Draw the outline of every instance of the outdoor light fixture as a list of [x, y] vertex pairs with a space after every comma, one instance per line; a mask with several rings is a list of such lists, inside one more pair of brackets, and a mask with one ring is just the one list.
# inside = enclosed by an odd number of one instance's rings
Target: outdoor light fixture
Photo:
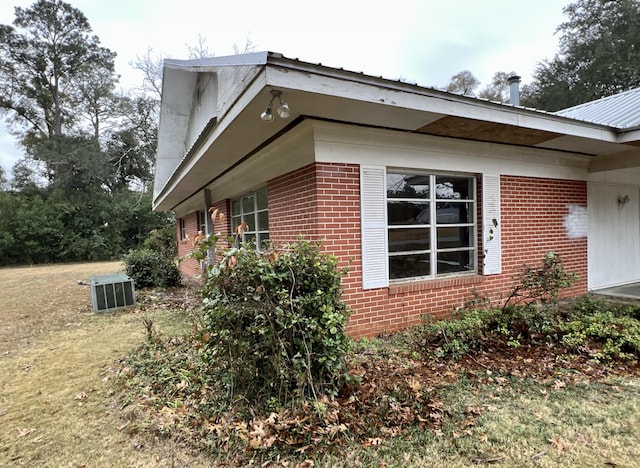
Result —
[[287, 103], [283, 101], [281, 96], [282, 92], [278, 90], [271, 90], [272, 97], [267, 106], [264, 112], [260, 116], [263, 121], [268, 122], [272, 122], [274, 118], [273, 113], [273, 104], [275, 99], [277, 98], [280, 105], [279, 106], [276, 111], [279, 117], [285, 119], [290, 117], [290, 109]]

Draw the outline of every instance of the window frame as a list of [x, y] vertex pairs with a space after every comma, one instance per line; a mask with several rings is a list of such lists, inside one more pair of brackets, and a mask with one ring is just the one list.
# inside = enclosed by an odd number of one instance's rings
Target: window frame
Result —
[[[385, 188], [384, 192], [387, 244], [386, 250], [389, 284], [397, 283], [445, 278], [447, 277], [478, 274], [479, 269], [478, 262], [478, 184], [477, 175], [457, 172], [447, 172], [400, 168], [385, 168]], [[390, 197], [387, 185], [390, 177], [394, 175], [399, 176], [412, 176], [428, 178], [428, 197], [423, 193], [418, 196]], [[393, 221], [394, 214], [390, 214], [389, 207], [395, 203], [404, 203], [414, 209], [424, 204], [429, 214], [427, 222], [421, 222], [417, 216], [413, 223], [400, 224]], [[428, 263], [428, 274], [408, 275], [404, 276], [395, 274], [392, 265], [392, 258], [411, 257], [417, 258], [421, 254]], [[446, 177], [465, 179], [469, 185], [467, 198], [448, 198], [438, 193], [438, 180]], [[447, 222], [438, 221], [438, 206], [467, 204], [465, 222]], [[438, 272], [440, 266], [446, 263], [442, 255], [460, 253], [467, 252], [468, 269]], [[395, 250], [391, 232], [395, 230], [396, 244], [402, 239], [402, 232], [408, 232], [414, 229], [428, 231], [428, 238], [414, 237], [409, 236], [405, 242], [411, 242], [415, 248], [420, 243], [426, 244], [426, 248]], [[466, 245], [450, 247], [442, 246], [445, 229], [450, 233], [452, 229], [458, 229], [461, 234], [466, 229], [468, 234], [460, 236], [466, 241]], [[458, 265], [463, 265], [459, 260]]]
[[[266, 187], [247, 193], [240, 197], [231, 200], [231, 228], [235, 238], [236, 245], [240, 242], [248, 242], [255, 239], [255, 246], [258, 251], [263, 250], [264, 244], [269, 238], [268, 199], [268, 195]], [[236, 234], [236, 229], [242, 222], [246, 222], [250, 228], [243, 231], [240, 239]], [[251, 199], [253, 199], [250, 207], [248, 206]], [[263, 225], [266, 221], [266, 230]], [[261, 207], [261, 201], [265, 203]]]
[[185, 241], [187, 238], [186, 222], [185, 218], [181, 217], [179, 219], [178, 217], [179, 225], [180, 241]]
[[204, 210], [200, 210], [196, 212], [197, 214], [197, 221], [196, 223], [198, 227], [198, 231], [202, 232], [202, 234], [206, 235], [207, 233], [207, 228], [206, 213]]

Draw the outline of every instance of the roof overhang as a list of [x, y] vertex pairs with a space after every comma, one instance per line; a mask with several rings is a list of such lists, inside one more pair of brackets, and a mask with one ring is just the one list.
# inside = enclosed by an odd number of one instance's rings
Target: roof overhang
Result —
[[[594, 124], [544, 112], [457, 95], [434, 89], [286, 58], [272, 52], [236, 56], [236, 64], [231, 58], [208, 59], [197, 61], [169, 61], [165, 63], [161, 117], [158, 147], [158, 169], [161, 177], [157, 177], [154, 198], [154, 210], [171, 210], [305, 118], [323, 119], [351, 124], [447, 137], [563, 151], [583, 155], [591, 160], [595, 171], [640, 168], [640, 131], [622, 132], [612, 127]], [[196, 142], [188, 149], [184, 144], [198, 73], [217, 73], [228, 67], [250, 67], [251, 73], [244, 77], [244, 82], [236, 87], [232, 98], [219, 107], [222, 111], [205, 125]], [[287, 120], [276, 117], [270, 124], [259, 119], [271, 97], [272, 89], [280, 90], [291, 110], [291, 117]]]

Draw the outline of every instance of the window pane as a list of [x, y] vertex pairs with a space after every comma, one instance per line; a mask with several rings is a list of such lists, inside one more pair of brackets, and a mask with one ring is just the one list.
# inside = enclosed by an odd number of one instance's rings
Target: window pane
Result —
[[269, 234], [267, 233], [259, 233], [258, 236], [258, 246], [261, 250], [262, 249], [269, 247], [267, 246], [269, 238]]
[[251, 194], [242, 198], [242, 209], [244, 214], [246, 214], [255, 211], [255, 203], [254, 205], [255, 194]]
[[473, 271], [474, 267], [472, 259], [473, 251], [458, 251], [454, 252], [439, 252], [437, 255], [438, 260], [437, 265], [437, 274], [441, 274], [458, 272]]
[[246, 213], [243, 218], [244, 222], [246, 222], [248, 227], [247, 227], [246, 231], [256, 232], [255, 219], [255, 215], [256, 214], [252, 213], [248, 215]]
[[412, 255], [393, 256], [389, 257], [389, 275], [391, 279], [406, 278], [410, 277], [427, 276], [431, 274], [430, 269], [430, 258], [429, 254], [416, 254]]
[[387, 183], [387, 198], [427, 198], [429, 195], [429, 184], [430, 176], [426, 175], [398, 174], [387, 173], [386, 179]]
[[474, 198], [473, 193], [473, 178], [454, 176], [436, 176], [436, 199], [462, 199], [466, 200]]
[[438, 224], [452, 224], [473, 223], [473, 203], [461, 203], [439, 202], [436, 205], [436, 218]]
[[257, 209], [260, 210], [267, 209], [267, 194], [266, 189], [263, 189], [256, 192], [257, 200]]
[[430, 243], [429, 228], [420, 228], [418, 229], [389, 229], [388, 234], [388, 248], [389, 252], [422, 251], [430, 249]]
[[234, 199], [236, 200], [232, 200], [231, 207], [231, 212], [233, 216], [238, 215], [240, 215], [241, 211], [241, 203], [240, 199]]
[[[256, 243], [256, 247], [259, 248], [261, 244], [269, 238], [268, 231], [269, 227], [268, 222], [267, 199], [267, 192], [264, 188], [256, 192], [248, 194], [240, 198], [231, 201], [231, 212], [232, 234], [235, 235], [236, 229], [242, 222], [246, 223], [246, 229], [243, 230], [242, 241]], [[258, 204], [258, 209], [255, 208]]]
[[263, 231], [267, 231], [268, 229], [268, 212], [266, 211], [262, 211], [257, 214], [258, 218], [258, 230]]
[[390, 201], [387, 204], [388, 225], [395, 225], [429, 224], [430, 220], [429, 206], [429, 202], [416, 202]]
[[469, 227], [437, 227], [437, 248], [440, 249], [468, 247], [472, 246], [471, 239], [471, 235], [472, 229]]

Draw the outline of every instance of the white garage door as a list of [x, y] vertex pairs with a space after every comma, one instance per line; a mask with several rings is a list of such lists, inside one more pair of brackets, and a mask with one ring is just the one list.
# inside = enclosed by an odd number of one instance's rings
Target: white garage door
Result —
[[588, 242], [588, 266], [589, 276], [588, 283], [589, 289], [594, 289], [622, 284], [640, 280], [640, 187], [636, 186], [590, 183], [588, 187], [588, 217], [589, 221]]

